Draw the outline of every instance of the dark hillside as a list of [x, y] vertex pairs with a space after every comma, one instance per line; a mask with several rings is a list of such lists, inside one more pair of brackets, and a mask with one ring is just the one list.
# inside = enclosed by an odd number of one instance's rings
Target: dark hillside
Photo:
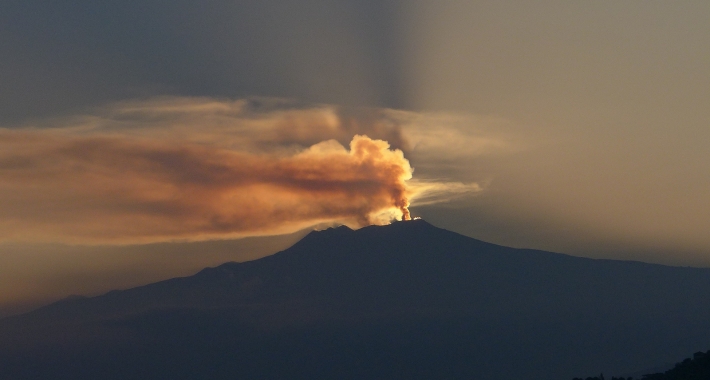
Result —
[[0, 365], [6, 378], [76, 379], [203, 378], [353, 378], [426, 379], [433, 378], [540, 379], [569, 379], [580, 373], [626, 373], [669, 361], [710, 344], [710, 269], [668, 267], [634, 262], [587, 259], [540, 251], [507, 248], [465, 237], [418, 220], [353, 231], [345, 227], [313, 232], [292, 247], [274, 255], [247, 263], [229, 263], [188, 276], [123, 291], [114, 291], [100, 297], [71, 299], [0, 321]]

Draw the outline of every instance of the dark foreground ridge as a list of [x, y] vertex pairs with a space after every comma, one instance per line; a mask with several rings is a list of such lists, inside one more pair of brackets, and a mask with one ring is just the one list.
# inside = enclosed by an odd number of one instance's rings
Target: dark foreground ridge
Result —
[[0, 320], [0, 379], [349, 379], [570, 379], [582, 373], [629, 373], [658, 365], [710, 347], [710, 269], [669, 267], [635, 262], [588, 259], [541, 251], [514, 249], [475, 240], [417, 220], [363, 228], [355, 231], [342, 227], [313, 232], [287, 250], [252, 262], [224, 264], [192, 275], [91, 298], [72, 298], [23, 315]]

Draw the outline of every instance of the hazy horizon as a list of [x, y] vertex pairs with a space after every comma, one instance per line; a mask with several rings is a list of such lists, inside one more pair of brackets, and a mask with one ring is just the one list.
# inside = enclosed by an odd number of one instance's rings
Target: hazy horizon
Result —
[[501, 245], [545, 250], [586, 257], [640, 261], [680, 266], [710, 267], [710, 106], [710, 4], [702, 1], [587, 2], [433, 1], [213, 1], [208, 3], [147, 1], [140, 3], [23, 1], [9, 0], [0, 17], [0, 117], [0, 315], [73, 294], [93, 294], [190, 273], [218, 262], [259, 257], [287, 247], [312, 224], [342, 223], [355, 227], [402, 218], [408, 211], [442, 228]]

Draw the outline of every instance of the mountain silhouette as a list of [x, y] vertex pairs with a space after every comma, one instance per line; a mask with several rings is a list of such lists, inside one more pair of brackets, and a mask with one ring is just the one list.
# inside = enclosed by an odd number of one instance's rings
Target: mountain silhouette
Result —
[[637, 262], [590, 259], [534, 250], [509, 248], [472, 239], [417, 220], [351, 230], [345, 226], [312, 232], [289, 249], [261, 259], [204, 269], [193, 276], [173, 279], [91, 298], [73, 297], [28, 313], [0, 320], [0, 379], [397, 379], [570, 379], [581, 373], [626, 373], [664, 363], [710, 346], [710, 269], [671, 267]]

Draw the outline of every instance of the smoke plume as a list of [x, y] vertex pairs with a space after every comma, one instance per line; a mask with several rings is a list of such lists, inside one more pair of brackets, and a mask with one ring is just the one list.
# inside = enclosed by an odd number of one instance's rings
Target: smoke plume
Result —
[[0, 204], [2, 211], [2, 239], [29, 239], [38, 236], [71, 241], [143, 241], [186, 238], [190, 239], [281, 232], [319, 223], [336, 221], [357, 226], [386, 223], [393, 219], [409, 219], [407, 181], [411, 178], [412, 169], [400, 150], [391, 150], [387, 142], [357, 135], [352, 140], [349, 151], [333, 139], [319, 143], [294, 155], [254, 154], [187, 144], [177, 145], [153, 140], [110, 137], [88, 137], [60, 136], [48, 132], [4, 131], [0, 135], [0, 170], [2, 181]]
[[[206, 98], [160, 98], [114, 104], [84, 115], [42, 121], [18, 129], [0, 128], [0, 241], [52, 241], [72, 243], [134, 243], [177, 240], [199, 240], [285, 233], [323, 223], [340, 223], [355, 227], [410, 219], [409, 204], [435, 203], [482, 190], [478, 184], [419, 179], [411, 181], [413, 170], [404, 154], [424, 156], [430, 164], [437, 153], [422, 142], [422, 132], [436, 119], [383, 109], [348, 109], [328, 105], [303, 106], [281, 99], [218, 100]], [[473, 140], [455, 134], [458, 144]], [[415, 134], [405, 136], [402, 124]], [[420, 148], [415, 153], [410, 140]], [[436, 137], [426, 137], [430, 145]]]

